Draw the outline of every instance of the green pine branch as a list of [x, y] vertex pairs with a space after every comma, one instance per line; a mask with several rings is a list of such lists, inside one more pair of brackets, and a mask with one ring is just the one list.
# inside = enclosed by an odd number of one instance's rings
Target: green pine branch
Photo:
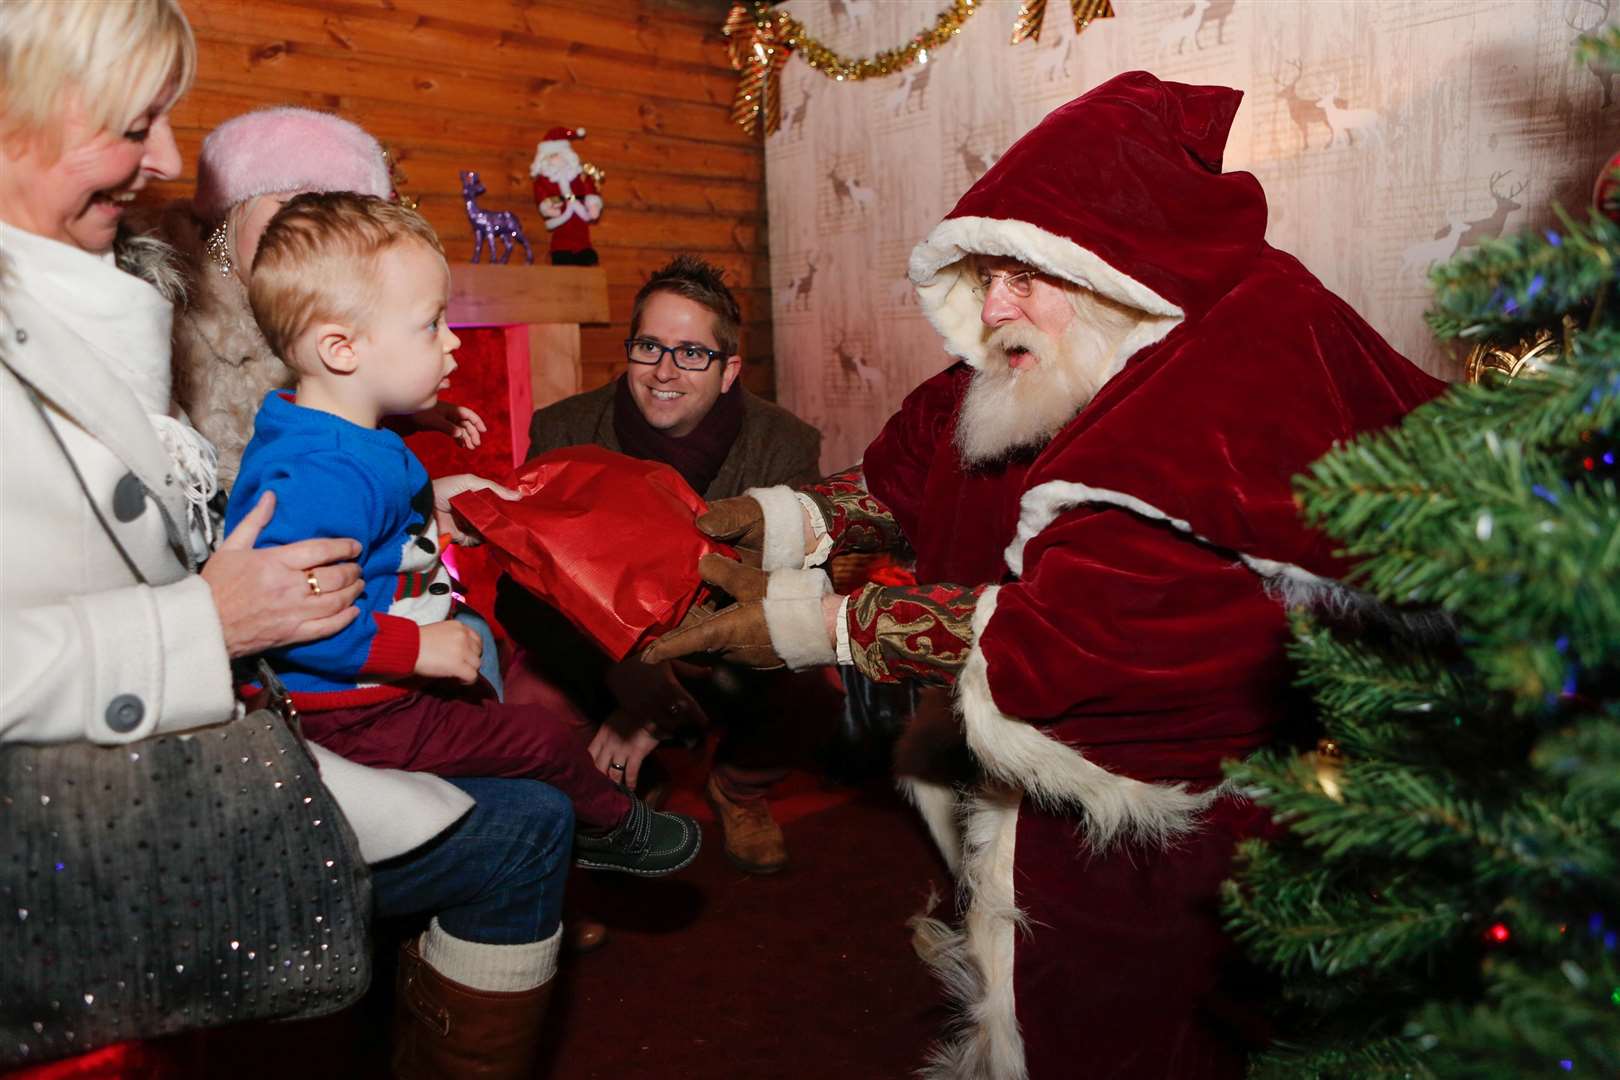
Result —
[[1560, 228], [1539, 235], [1527, 232], [1484, 241], [1461, 256], [1436, 266], [1429, 274], [1435, 290], [1435, 307], [1426, 317], [1432, 330], [1442, 339], [1512, 340], [1529, 330], [1558, 326], [1564, 313], [1589, 313], [1595, 304], [1601, 309], [1614, 285], [1620, 258], [1620, 226], [1593, 209], [1583, 223], [1558, 209]]

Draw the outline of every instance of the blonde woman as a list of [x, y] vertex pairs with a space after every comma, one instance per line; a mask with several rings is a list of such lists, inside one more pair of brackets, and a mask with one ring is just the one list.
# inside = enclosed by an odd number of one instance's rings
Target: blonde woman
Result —
[[[321, 539], [255, 551], [252, 542], [275, 508], [267, 498], [212, 555], [193, 529], [193, 496], [210, 481], [206, 446], [169, 408], [171, 308], [156, 288], [115, 266], [113, 248], [127, 206], [150, 181], [174, 177], [181, 167], [168, 112], [193, 79], [196, 45], [175, 0], [61, 4], [47, 0], [7, 0], [0, 4], [0, 362], [0, 548], [4, 677], [0, 684], [0, 754], [23, 753], [20, 744], [91, 743], [139, 748], [141, 740], [227, 723], [236, 715], [229, 661], [270, 647], [325, 636], [355, 617], [358, 583], [353, 540]], [[316, 749], [322, 779], [338, 800], [372, 870], [378, 914], [435, 913], [428, 931], [405, 947], [396, 1074], [525, 1077], [532, 1069], [560, 939], [559, 913], [573, 820], [566, 799], [534, 781], [466, 781], [453, 786], [431, 777], [362, 768]], [[30, 980], [47, 977], [26, 958], [0, 967], [0, 1000], [27, 1000]], [[130, 866], [75, 866], [109, 894], [121, 893]], [[279, 872], [268, 852], [241, 873], [262, 876], [267, 904], [277, 902]], [[12, 858], [0, 865], [0, 891], [12, 896], [21, 869]], [[80, 813], [121, 814], [126, 806], [99, 806], [87, 791]]]

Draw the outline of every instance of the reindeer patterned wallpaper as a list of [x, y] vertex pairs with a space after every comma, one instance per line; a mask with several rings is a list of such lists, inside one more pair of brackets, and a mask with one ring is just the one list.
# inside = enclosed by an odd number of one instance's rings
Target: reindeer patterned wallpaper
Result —
[[[1234, 85], [1247, 93], [1229, 142], [1225, 168], [1254, 171], [1270, 200], [1269, 240], [1296, 255], [1367, 317], [1393, 344], [1433, 373], [1454, 377], [1459, 364], [1433, 343], [1421, 318], [1429, 296], [1425, 272], [1432, 263], [1502, 231], [1551, 222], [1550, 201], [1583, 208], [1600, 165], [1620, 146], [1620, 106], [1614, 102], [1616, 72], [1575, 66], [1568, 51], [1575, 36], [1610, 19], [1613, 0], [1114, 0], [1118, 14], [1075, 36], [1065, 0], [1051, 0], [1041, 42], [1008, 46], [1016, 0], [987, 0], [959, 36], [926, 64], [886, 79], [839, 85], [794, 60], [782, 73], [782, 128], [765, 141], [778, 400], [825, 431], [824, 467], [854, 462], [907, 390], [946, 364], [937, 336], [918, 313], [904, 270], [909, 251], [1009, 144], [1055, 107], [1121, 71], [1142, 68], [1174, 81]], [[791, 0], [786, 7], [829, 45], [847, 55], [871, 55], [931, 24], [943, 0]]]

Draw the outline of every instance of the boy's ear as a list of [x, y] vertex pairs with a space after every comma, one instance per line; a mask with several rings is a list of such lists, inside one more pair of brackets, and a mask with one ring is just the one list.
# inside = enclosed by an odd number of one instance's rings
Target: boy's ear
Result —
[[351, 374], [357, 369], [358, 357], [354, 346], [355, 334], [353, 328], [341, 323], [328, 322], [315, 325], [311, 331], [314, 341], [316, 353], [324, 368], [336, 374]]

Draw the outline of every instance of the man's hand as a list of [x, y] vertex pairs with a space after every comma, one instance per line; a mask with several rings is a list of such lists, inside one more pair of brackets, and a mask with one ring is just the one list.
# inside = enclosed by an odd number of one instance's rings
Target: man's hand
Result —
[[442, 401], [411, 415], [410, 419], [419, 429], [439, 432], [450, 436], [464, 449], [475, 449], [480, 445], [483, 432], [487, 432], [487, 426], [478, 413], [468, 407]]
[[457, 525], [451, 512], [450, 501], [456, 496], [469, 491], [484, 490], [494, 491], [499, 497], [508, 501], [517, 501], [522, 497], [519, 492], [473, 474], [456, 474], [435, 479], [432, 483], [434, 493], [435, 517], [440, 533], [449, 536], [454, 543], [463, 546], [475, 546], [484, 542], [476, 533], [464, 531]]
[[627, 788], [634, 790], [637, 784], [641, 765], [650, 752], [657, 747], [659, 740], [650, 728], [621, 711], [616, 711], [598, 728], [589, 746], [589, 752], [597, 768], [615, 782], [622, 780]]
[[769, 576], [766, 572], [714, 554], [702, 556], [698, 566], [702, 579], [731, 595], [738, 603], [715, 614], [695, 607], [676, 629], [662, 636], [641, 654], [644, 663], [656, 663], [698, 653], [713, 652], [734, 663], [761, 669], [782, 667], [783, 661], [772, 646], [763, 606]]
[[701, 707], [677, 678], [673, 663], [648, 664], [631, 657], [608, 668], [606, 682], [621, 711], [640, 723], [666, 736], [675, 735], [689, 727], [707, 727], [707, 719]]
[[360, 613], [355, 603], [363, 588], [358, 565], [350, 560], [359, 555], [360, 545], [352, 539], [330, 538], [313, 539], [271, 548], [253, 549], [257, 538], [274, 513], [275, 495], [268, 491], [224, 540], [200, 573], [211, 589], [228, 654], [233, 658], [259, 653], [271, 648], [325, 638], [346, 627]]
[[431, 678], [450, 678], [469, 686], [479, 678], [479, 666], [483, 649], [483, 641], [476, 631], [462, 623], [451, 619], [421, 627], [419, 651], [414, 674]]

